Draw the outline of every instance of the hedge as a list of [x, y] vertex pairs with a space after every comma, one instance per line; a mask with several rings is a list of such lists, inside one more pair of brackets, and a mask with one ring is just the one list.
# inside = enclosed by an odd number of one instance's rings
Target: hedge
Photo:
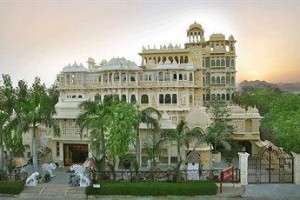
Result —
[[0, 193], [5, 194], [19, 194], [24, 188], [24, 182], [20, 181], [0, 181]]
[[137, 182], [131, 183], [126, 182], [118, 183], [112, 183], [106, 182], [101, 184], [101, 188], [94, 188], [91, 184], [91, 186], [86, 187], [85, 191], [86, 195], [121, 195], [144, 196], [165, 196], [169, 195], [182, 196], [208, 195], [215, 195], [217, 192], [217, 187], [215, 183], [211, 182], [201, 182], [182, 182], [178, 183], [160, 182], [151, 182], [135, 183]]

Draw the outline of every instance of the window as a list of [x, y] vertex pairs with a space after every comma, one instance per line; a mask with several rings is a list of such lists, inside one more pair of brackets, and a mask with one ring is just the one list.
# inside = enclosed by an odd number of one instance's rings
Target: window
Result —
[[136, 103], [136, 96], [135, 95], [131, 95], [131, 103]]
[[171, 163], [173, 164], [177, 163], [178, 158], [176, 157], [171, 157]]
[[224, 84], [225, 84], [225, 79], [224, 75], [221, 79], [221, 83]]
[[149, 102], [149, 100], [148, 95], [145, 94], [141, 96], [141, 104], [148, 104]]
[[215, 66], [215, 60], [211, 60], [211, 66]]
[[251, 119], [247, 119], [245, 122], [245, 132], [252, 132], [252, 120]]
[[231, 84], [234, 84], [234, 77], [231, 77]]
[[193, 74], [191, 72], [189, 75], [189, 81], [193, 81]]
[[212, 94], [212, 100], [213, 100], [217, 99], [215, 98], [215, 94]]
[[226, 80], [226, 84], [230, 84], [230, 79], [227, 75]]
[[172, 102], [173, 104], [177, 104], [177, 96], [178, 95], [174, 94], [172, 96]]
[[229, 67], [230, 66], [230, 62], [228, 57], [226, 60], [226, 67]]
[[163, 72], [159, 72], [158, 77], [159, 81], [163, 81]]
[[76, 95], [72, 95], [72, 98], [76, 98]]
[[162, 104], [164, 103], [164, 96], [165, 95], [161, 94], [159, 96], [159, 103]]
[[225, 94], [220, 95], [222, 96], [222, 100], [225, 100]]
[[173, 81], [176, 81], [177, 79], [177, 73], [175, 72], [173, 72]]
[[221, 61], [221, 66], [225, 66], [225, 60], [223, 58]]
[[210, 94], [206, 94], [206, 100], [209, 101], [210, 99]]
[[179, 74], [179, 80], [183, 80], [183, 78], [182, 74]]
[[126, 98], [127, 99], [125, 94], [122, 94], [121, 99], [121, 101], [126, 102]]
[[165, 102], [166, 104], [170, 104], [171, 102], [171, 95], [170, 94], [166, 94], [165, 97]]
[[231, 59], [231, 67], [234, 67], [235, 66], [235, 62], [234, 59]]
[[78, 95], [78, 98], [82, 98], [82, 95]]
[[220, 77], [217, 77], [217, 84], [220, 84]]
[[215, 84], [215, 77], [213, 75], [212, 80], [212, 84]]
[[220, 94], [217, 94], [217, 100], [220, 100]]
[[59, 142], [56, 142], [56, 156], [59, 157], [60, 155], [60, 146]]
[[166, 81], [170, 81], [170, 76], [169, 72], [166, 72], [165, 75], [165, 79]]
[[230, 94], [228, 92], [226, 95], [226, 100], [229, 101], [230, 99]]
[[210, 66], [210, 59], [208, 58], [206, 58], [205, 64], [206, 62], [206, 67], [209, 68]]
[[216, 64], [216, 66], [220, 66], [220, 61], [221, 60], [217, 59]]
[[130, 81], [133, 82], [135, 81], [135, 77], [133, 76], [131, 76]]

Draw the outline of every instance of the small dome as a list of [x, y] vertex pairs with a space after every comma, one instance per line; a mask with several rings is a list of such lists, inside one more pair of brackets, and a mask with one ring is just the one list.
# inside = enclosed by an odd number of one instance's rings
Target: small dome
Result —
[[210, 36], [210, 40], [215, 40], [213, 41], [220, 40], [225, 40], [225, 36], [223, 34], [219, 33], [217, 34], [213, 34]]
[[126, 69], [124, 70], [131, 69], [135, 70], [139, 69], [138, 67], [133, 61], [127, 60], [123, 57], [121, 58], [115, 58], [111, 59], [108, 63], [104, 64], [103, 68], [105, 68], [109, 70]]
[[233, 41], [234, 41], [234, 39], [233, 35], [230, 35], [228, 40]]
[[210, 119], [206, 111], [205, 107], [201, 107], [199, 108], [193, 108], [186, 117], [185, 120], [187, 125], [190, 130], [196, 127], [200, 127], [202, 130], [206, 130], [206, 129], [210, 123]]
[[189, 26], [189, 30], [190, 30], [194, 28], [202, 29], [202, 26], [195, 21], [194, 23]]
[[82, 72], [89, 71], [83, 66], [82, 62], [78, 67], [78, 65], [76, 62], [71, 66], [69, 63], [68, 65], [64, 67], [62, 71], [65, 72]]

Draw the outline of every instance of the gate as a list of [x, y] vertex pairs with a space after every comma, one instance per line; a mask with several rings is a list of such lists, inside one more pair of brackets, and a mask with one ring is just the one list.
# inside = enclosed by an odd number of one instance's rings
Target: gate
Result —
[[259, 154], [254, 156], [250, 157], [248, 164], [248, 182], [251, 183], [293, 183], [294, 167], [294, 158], [277, 147], [272, 145], [264, 147]]

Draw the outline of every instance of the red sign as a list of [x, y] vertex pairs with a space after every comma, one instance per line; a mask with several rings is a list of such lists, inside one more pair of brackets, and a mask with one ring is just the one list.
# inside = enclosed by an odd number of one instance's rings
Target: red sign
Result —
[[228, 167], [230, 168], [227, 168], [221, 171], [221, 175], [220, 177], [222, 182], [229, 179], [233, 177], [234, 170], [233, 167]]

